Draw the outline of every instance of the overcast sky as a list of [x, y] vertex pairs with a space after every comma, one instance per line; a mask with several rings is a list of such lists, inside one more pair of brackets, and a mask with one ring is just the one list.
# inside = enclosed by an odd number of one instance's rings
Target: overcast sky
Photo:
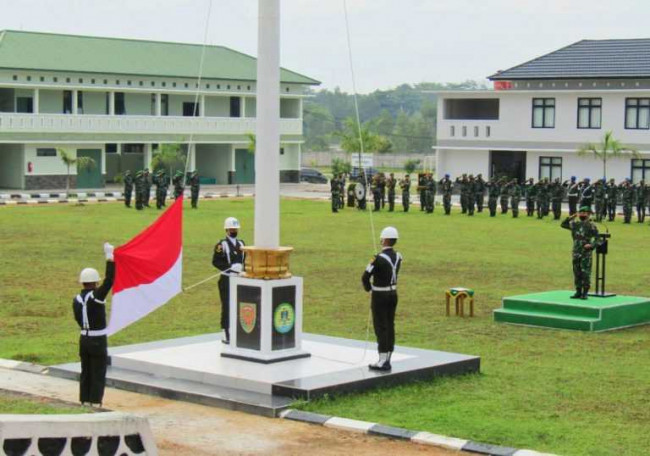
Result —
[[[457, 82], [468, 79], [481, 80], [500, 69], [505, 69], [582, 39], [629, 38], [649, 38], [650, 0], [347, 0], [353, 56], [358, 91], [363, 93], [392, 87], [402, 83], [433, 82]], [[210, 0], [0, 0], [0, 29], [11, 29], [201, 43]], [[346, 39], [343, 0], [282, 0], [282, 66], [322, 81], [322, 86], [328, 88], [340, 87], [348, 92], [352, 87]], [[228, 46], [256, 56], [257, 16], [257, 0], [212, 0], [208, 43]]]

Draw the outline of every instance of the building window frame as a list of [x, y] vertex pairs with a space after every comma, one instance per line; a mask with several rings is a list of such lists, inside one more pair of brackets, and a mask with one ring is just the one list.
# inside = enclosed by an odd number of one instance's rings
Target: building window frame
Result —
[[[541, 180], [543, 178], [547, 178], [551, 181], [557, 178], [562, 179], [562, 173], [563, 161], [562, 157], [552, 156], [540, 156], [538, 164], [538, 180]], [[543, 169], [547, 169], [549, 171], [546, 173], [542, 173]]]
[[36, 151], [36, 156], [39, 157], [57, 157], [57, 152], [55, 148], [37, 148]]
[[[598, 97], [590, 98], [587, 97], [583, 98], [578, 98], [577, 107], [577, 129], [602, 129], [602, 98], [596, 98]], [[586, 124], [581, 123], [581, 113], [586, 113]], [[593, 118], [597, 113], [597, 119]]]
[[[633, 97], [625, 98], [624, 124], [624, 128], [628, 130], [646, 130], [650, 129], [650, 98]], [[632, 111], [634, 114], [634, 121], [633, 126], [630, 126], [629, 118]], [[645, 126], [640, 126], [641, 120], [645, 120]], [[646, 117], [643, 119], [643, 115]]]
[[[531, 128], [555, 128], [556, 106], [556, 98], [536, 98], [538, 97], [532, 99], [532, 109]], [[541, 123], [536, 121], [536, 113], [541, 111]]]
[[[630, 175], [632, 182], [636, 184], [639, 180], [643, 179], [644, 181], [650, 179], [650, 159], [631, 159], [631, 171]], [[640, 175], [637, 174], [640, 172]]]

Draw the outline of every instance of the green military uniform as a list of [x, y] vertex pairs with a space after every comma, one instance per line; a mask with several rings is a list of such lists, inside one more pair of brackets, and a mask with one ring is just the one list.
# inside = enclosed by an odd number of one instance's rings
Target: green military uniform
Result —
[[133, 189], [134, 180], [130, 170], [126, 170], [124, 174], [124, 198], [125, 206], [131, 208], [131, 201]]
[[469, 175], [467, 181], [465, 189], [466, 193], [465, 199], [466, 203], [467, 212], [468, 216], [473, 216], [475, 207], [475, 181], [473, 175]]
[[500, 188], [500, 200], [501, 214], [507, 214], [508, 210], [508, 204], [510, 187], [510, 183], [506, 182], [504, 177], [502, 180], [502, 184]]
[[475, 180], [474, 185], [475, 202], [476, 204], [477, 210], [479, 213], [483, 211], [486, 186], [486, 182], [482, 179], [482, 174], [478, 174]]
[[565, 190], [564, 186], [561, 183], [559, 178], [556, 178], [550, 186], [551, 207], [554, 216], [554, 220], [560, 220], [561, 216], [562, 209], [561, 208], [562, 202], [564, 198]]
[[605, 180], [600, 178], [594, 185], [594, 198], [595, 216], [597, 222], [601, 222], [605, 214], [606, 210], [605, 201], [606, 203], [606, 193]]
[[[572, 251], [574, 280], [576, 292], [573, 298], [587, 299], [587, 295], [590, 288], [590, 281], [592, 265], [592, 252], [601, 243], [596, 225], [586, 217], [585, 219], [575, 220], [574, 216], [569, 216], [561, 224], [562, 228], [571, 230], [573, 242], [573, 253]], [[580, 212], [592, 212], [588, 206], [580, 207]]]
[[342, 173], [338, 175], [339, 191], [339, 204], [338, 208], [342, 210], [345, 206], [345, 193], [346, 183], [344, 175]]
[[496, 215], [497, 205], [497, 200], [501, 192], [501, 188], [500, 181], [498, 181], [493, 177], [486, 185], [488, 189], [488, 208], [490, 212], [490, 216], [493, 217]]
[[390, 173], [389, 177], [386, 182], [386, 185], [388, 193], [388, 198], [389, 212], [393, 212], [395, 203], [395, 189], [397, 183], [393, 173]]
[[609, 221], [614, 221], [616, 214], [617, 203], [618, 197], [618, 187], [615, 183], [614, 179], [610, 179], [609, 183], [606, 187], [606, 209]]
[[572, 176], [570, 181], [565, 181], [563, 185], [566, 188], [567, 192], [569, 211], [569, 215], [572, 215], [576, 213], [580, 194], [580, 190], [581, 184], [576, 181], [576, 177]]
[[517, 218], [519, 213], [519, 205], [521, 197], [522, 191], [520, 186], [516, 179], [513, 179], [510, 184], [509, 195], [510, 193], [510, 200], [512, 211], [513, 218]]
[[643, 223], [645, 218], [646, 212], [646, 204], [648, 197], [648, 186], [646, 186], [644, 180], [641, 180], [635, 187], [636, 207], [638, 223]]
[[465, 214], [467, 211], [467, 174], [463, 174], [461, 178], [456, 178], [456, 182], [460, 187], [460, 195], [461, 213]]
[[535, 184], [533, 178], [529, 178], [527, 182], [524, 187], [524, 191], [526, 203], [526, 209], [528, 217], [532, 217], [535, 211], [535, 203], [537, 192], [537, 188]]
[[330, 181], [331, 197], [331, 211], [337, 214], [340, 203], [340, 194], [339, 196], [340, 188], [340, 183], [335, 174]]
[[400, 183], [400, 187], [402, 191], [402, 203], [404, 212], [408, 212], [410, 201], [410, 190], [411, 182], [408, 173]]
[[420, 197], [420, 210], [425, 212], [427, 205], [426, 181], [426, 176], [427, 175], [423, 174], [419, 177], [418, 182], [418, 189]]
[[587, 206], [591, 209], [593, 203], [595, 190], [593, 185], [591, 185], [589, 177], [583, 180], [582, 186], [580, 192], [580, 197], [579, 206], [582, 207]]
[[174, 186], [174, 198], [177, 199], [183, 195], [184, 185], [184, 184], [183, 180], [184, 176], [183, 172], [179, 170], [175, 174], [172, 180], [172, 182]]
[[158, 210], [165, 206], [165, 202], [167, 191], [167, 187], [168, 183], [166, 174], [164, 170], [160, 170], [154, 175], [153, 180], [156, 185], [156, 206]]
[[548, 211], [546, 207], [547, 203], [548, 187], [545, 179], [541, 179], [536, 185], [537, 187], [536, 191], [537, 205], [536, 203], [537, 217], [540, 219], [547, 215]]
[[443, 204], [444, 210], [446, 215], [450, 215], [451, 207], [451, 198], [453, 190], [453, 183], [450, 179], [447, 173], [444, 178], [439, 182], [440, 189], [442, 193], [443, 197]]
[[426, 197], [426, 213], [433, 213], [435, 206], [435, 201], [436, 185], [431, 173], [428, 173], [426, 177], [426, 191], [425, 189]]
[[194, 210], [198, 208], [198, 202], [200, 190], [200, 177], [198, 173], [198, 170], [194, 170], [191, 174], [189, 180], [191, 196], [191, 206]]
[[347, 206], [352, 208], [355, 207], [355, 202], [356, 198], [355, 193], [355, 189], [356, 183], [352, 182], [348, 185], [347, 190]]
[[143, 205], [150, 208], [150, 198], [152, 183], [152, 178], [147, 167], [143, 171]]
[[144, 198], [145, 186], [143, 174], [142, 170], [136, 172], [135, 177], [135, 206], [136, 210], [142, 210], [144, 206]]
[[629, 179], [626, 179], [621, 185], [620, 190], [623, 209], [624, 219], [624, 223], [629, 224], [631, 221], [632, 213], [632, 209], [634, 205], [635, 199], [635, 190]]
[[373, 196], [374, 207], [373, 211], [378, 211], [381, 209], [382, 189], [380, 182], [381, 178], [380, 174], [375, 174], [372, 179], [371, 184], [371, 189]]

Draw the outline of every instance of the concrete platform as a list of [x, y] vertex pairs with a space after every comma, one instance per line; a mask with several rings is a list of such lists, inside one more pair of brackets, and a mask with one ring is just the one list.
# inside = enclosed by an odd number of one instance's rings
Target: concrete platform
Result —
[[627, 327], [650, 323], [650, 298], [619, 295], [607, 297], [598, 297], [590, 296], [587, 300], [571, 299], [572, 291], [565, 291], [559, 290], [508, 297], [504, 297], [502, 301], [502, 308], [494, 311], [494, 321], [524, 325], [598, 332], [620, 329]]
[[[107, 384], [114, 387], [169, 398], [183, 400], [270, 416], [275, 416], [297, 399], [308, 400], [327, 394], [340, 394], [392, 384], [399, 384], [446, 375], [479, 372], [480, 357], [452, 353], [403, 347], [397, 347], [391, 362], [393, 369], [389, 372], [371, 372], [366, 365], [376, 360], [376, 345], [372, 343], [303, 333], [303, 349], [311, 353], [311, 357], [270, 364], [262, 364], [221, 357], [221, 334], [205, 335], [112, 348], [108, 351], [112, 362], [107, 374]], [[79, 362], [49, 367], [50, 375], [77, 379], [80, 368]]]

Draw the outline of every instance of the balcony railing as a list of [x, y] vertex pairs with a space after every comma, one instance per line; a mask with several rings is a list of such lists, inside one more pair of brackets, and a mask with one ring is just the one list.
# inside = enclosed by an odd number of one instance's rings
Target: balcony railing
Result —
[[[80, 115], [50, 114], [30, 114], [0, 113], [0, 132], [69, 133], [139, 133], [143, 134], [156, 133], [185, 134], [239, 134], [254, 133], [256, 128], [256, 118], [206, 117], [136, 116]], [[302, 134], [302, 119], [280, 119], [280, 134], [297, 135]]]

